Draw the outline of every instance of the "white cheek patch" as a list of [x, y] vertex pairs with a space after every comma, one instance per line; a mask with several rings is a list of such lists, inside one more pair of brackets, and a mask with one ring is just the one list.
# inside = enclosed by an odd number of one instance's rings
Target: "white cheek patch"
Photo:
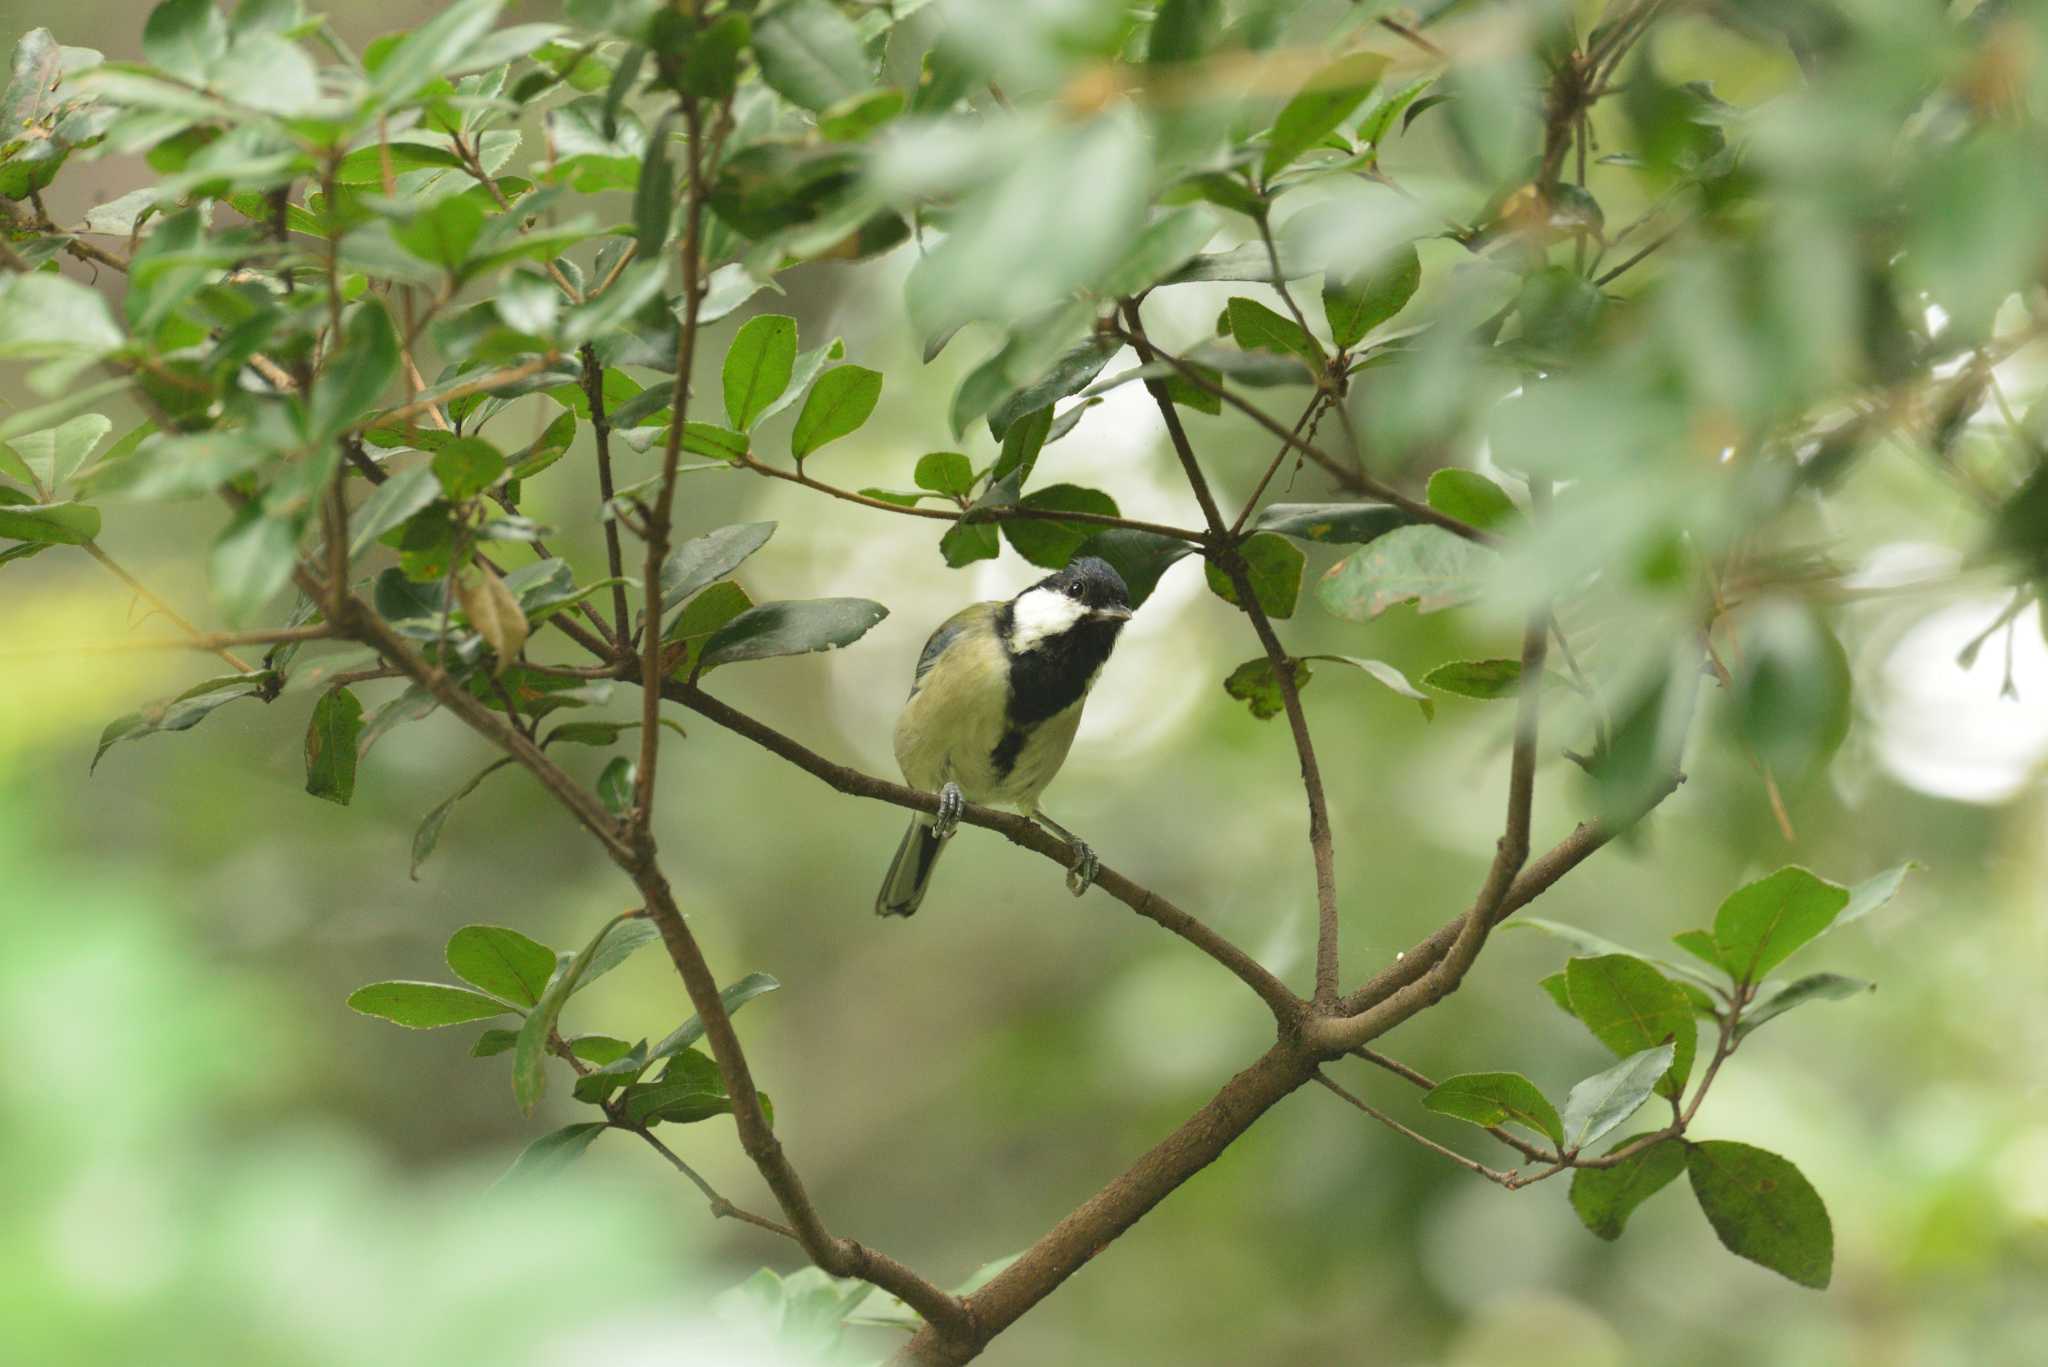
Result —
[[1048, 589], [1034, 588], [1021, 595], [1014, 604], [1011, 646], [1017, 653], [1026, 653], [1036, 648], [1048, 638], [1060, 635], [1071, 629], [1088, 611], [1086, 605], [1064, 594]]

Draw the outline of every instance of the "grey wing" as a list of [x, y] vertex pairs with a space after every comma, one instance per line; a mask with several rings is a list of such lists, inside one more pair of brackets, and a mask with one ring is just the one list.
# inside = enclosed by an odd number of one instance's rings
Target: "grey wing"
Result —
[[924, 679], [950, 644], [973, 624], [979, 614], [987, 610], [991, 604], [977, 603], [957, 613], [939, 626], [926, 641], [916, 666], [911, 691], [913, 696]]

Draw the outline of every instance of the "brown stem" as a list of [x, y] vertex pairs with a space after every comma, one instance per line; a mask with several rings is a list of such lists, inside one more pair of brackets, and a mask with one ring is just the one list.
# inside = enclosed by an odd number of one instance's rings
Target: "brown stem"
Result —
[[[581, 351], [585, 393], [589, 404], [595, 441], [597, 472], [603, 506], [608, 507], [614, 495], [610, 442], [611, 430], [604, 404], [602, 374], [593, 346], [586, 343]], [[624, 582], [623, 553], [616, 518], [604, 517], [603, 524], [610, 578], [615, 581], [611, 589], [614, 617], [614, 635], [622, 650], [631, 641], [631, 624]]]
[[1516, 1174], [1490, 1168], [1423, 1135], [1369, 1104], [1331, 1079], [1319, 1069], [1313, 1076], [1313, 1080], [1354, 1107], [1400, 1135], [1478, 1175], [1503, 1186], [1513, 1186]]

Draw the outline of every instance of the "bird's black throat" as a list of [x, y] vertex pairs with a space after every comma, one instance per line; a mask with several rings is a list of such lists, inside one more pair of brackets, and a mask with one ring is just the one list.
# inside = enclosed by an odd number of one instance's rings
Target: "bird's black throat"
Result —
[[1060, 634], [1043, 638], [1030, 650], [1018, 651], [1011, 647], [1015, 608], [1006, 602], [998, 611], [995, 628], [1008, 660], [1010, 679], [1006, 732], [990, 758], [997, 773], [1006, 775], [1014, 765], [1026, 739], [1035, 727], [1079, 701], [1112, 651], [1124, 621], [1090, 616]]

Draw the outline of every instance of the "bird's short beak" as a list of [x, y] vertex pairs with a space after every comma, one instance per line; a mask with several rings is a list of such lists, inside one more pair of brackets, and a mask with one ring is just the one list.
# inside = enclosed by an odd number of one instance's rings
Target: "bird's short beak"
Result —
[[1094, 613], [1097, 617], [1115, 620], [1124, 620], [1133, 617], [1133, 612], [1131, 608], [1122, 606], [1108, 606], [1095, 609]]

